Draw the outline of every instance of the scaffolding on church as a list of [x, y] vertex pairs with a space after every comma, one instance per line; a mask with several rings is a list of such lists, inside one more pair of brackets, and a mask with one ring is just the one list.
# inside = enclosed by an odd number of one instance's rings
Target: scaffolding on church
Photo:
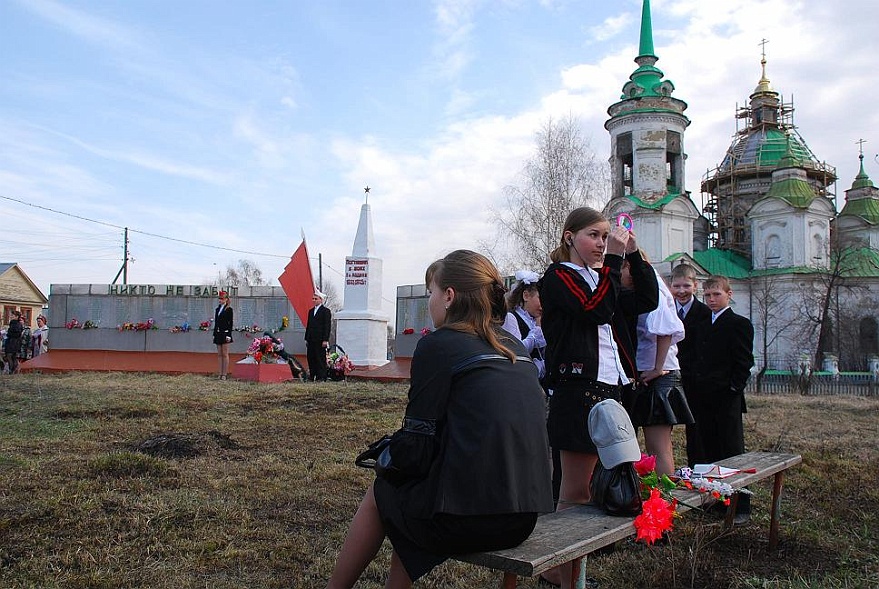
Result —
[[[703, 211], [710, 224], [709, 246], [732, 251], [751, 259], [750, 229], [746, 221], [746, 214], [752, 205], [766, 194], [771, 184], [771, 175], [789, 148], [807, 171], [807, 176], [817, 195], [829, 198], [835, 203], [834, 185], [837, 178], [835, 167], [819, 160], [799, 133], [793, 119], [793, 101], [785, 103], [782, 97], [778, 104], [777, 121], [761, 120], [761, 109], [736, 105], [736, 132], [721, 164], [705, 172], [701, 184]], [[743, 128], [739, 123], [747, 120]]]

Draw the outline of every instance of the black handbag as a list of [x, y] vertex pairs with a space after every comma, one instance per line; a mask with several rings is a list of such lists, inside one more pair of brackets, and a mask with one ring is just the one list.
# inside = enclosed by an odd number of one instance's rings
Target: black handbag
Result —
[[402, 428], [392, 435], [388, 434], [370, 444], [365, 451], [359, 454], [355, 460], [355, 466], [373, 469], [377, 477], [382, 478], [396, 486], [406, 481], [408, 477], [393, 464], [390, 449], [392, 439], [397, 435], [404, 434], [415, 434], [427, 436], [436, 436], [436, 421], [432, 419], [420, 419], [407, 416], [403, 421]]
[[395, 484], [401, 483], [403, 478], [400, 472], [392, 463], [390, 451], [390, 444], [393, 436], [388, 434], [370, 444], [366, 450], [358, 455], [355, 460], [355, 465], [359, 467], [373, 469], [377, 477], [383, 478]]
[[639, 515], [642, 511], [642, 502], [640, 488], [640, 480], [631, 462], [626, 462], [610, 469], [604, 468], [599, 459], [596, 464], [590, 483], [592, 502], [602, 508], [608, 515], [633, 517]]

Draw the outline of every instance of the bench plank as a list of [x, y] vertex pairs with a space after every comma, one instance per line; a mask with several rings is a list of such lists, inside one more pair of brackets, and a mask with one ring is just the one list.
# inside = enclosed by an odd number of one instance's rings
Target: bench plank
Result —
[[[456, 560], [487, 567], [517, 576], [532, 577], [562, 564], [578, 559], [594, 551], [635, 534], [634, 518], [609, 516], [593, 505], [582, 505], [539, 517], [534, 530], [527, 540], [516, 547], [510, 549], [454, 556]], [[772, 524], [770, 531], [770, 548], [777, 541], [777, 505], [780, 501], [781, 477], [785, 470], [800, 463], [803, 459], [798, 455], [768, 452], [750, 452], [717, 462], [722, 466], [739, 469], [755, 469], [755, 473], [738, 473], [722, 480], [737, 489], [776, 475], [773, 497]], [[701, 493], [684, 489], [675, 489], [672, 494], [679, 500], [678, 512], [700, 507], [706, 497]], [[771, 538], [774, 529], [776, 538]]]

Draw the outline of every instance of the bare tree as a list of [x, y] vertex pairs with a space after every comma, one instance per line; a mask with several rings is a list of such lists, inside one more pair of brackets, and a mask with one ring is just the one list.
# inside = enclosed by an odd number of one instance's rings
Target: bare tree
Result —
[[334, 313], [335, 313], [343, 309], [343, 301], [339, 294], [335, 285], [331, 282], [325, 280], [323, 286], [323, 291], [326, 296], [326, 298], [323, 304]]
[[763, 378], [770, 362], [770, 350], [781, 335], [794, 324], [789, 320], [785, 311], [790, 308], [791, 293], [781, 282], [777, 276], [765, 276], [756, 280], [752, 292], [754, 307], [755, 326], [760, 336], [760, 349], [762, 357], [762, 365], [755, 379], [755, 385], [758, 393], [762, 391]]
[[536, 154], [524, 164], [519, 184], [505, 187], [505, 204], [503, 210], [491, 210], [500, 237], [493, 243], [480, 243], [499, 266], [518, 266], [540, 271], [548, 264], [549, 253], [556, 247], [565, 218], [572, 209], [581, 206], [602, 207], [609, 197], [610, 176], [608, 164], [599, 160], [591, 149], [589, 140], [582, 135], [579, 121], [572, 114], [559, 120], [548, 119], [536, 136]]
[[226, 269], [225, 274], [221, 274], [218, 278], [221, 285], [226, 286], [256, 286], [268, 284], [263, 277], [261, 269], [252, 260], [240, 259], [237, 266], [228, 265]]
[[860, 249], [848, 247], [844, 248], [835, 247], [830, 250], [830, 264], [828, 268], [819, 270], [814, 274], [814, 279], [803, 289], [803, 314], [808, 323], [804, 326], [807, 334], [818, 335], [814, 358], [815, 366], [820, 366], [824, 353], [840, 352], [840, 331], [838, 327], [842, 318], [840, 310], [840, 297], [853, 298], [851, 293], [868, 287], [857, 278], [864, 269], [860, 267], [863, 262]]

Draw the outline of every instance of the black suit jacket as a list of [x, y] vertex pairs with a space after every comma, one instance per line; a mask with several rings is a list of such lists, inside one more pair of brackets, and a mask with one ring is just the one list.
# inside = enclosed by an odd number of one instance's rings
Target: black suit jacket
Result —
[[748, 318], [735, 314], [729, 307], [712, 324], [710, 315], [694, 325], [692, 347], [692, 384], [697, 387], [700, 396], [716, 394], [742, 394], [750, 376], [750, 369], [754, 365], [753, 354], [753, 345], [754, 329]]
[[309, 312], [305, 333], [305, 341], [311, 343], [320, 343], [329, 340], [331, 328], [331, 321], [332, 315], [330, 310], [323, 305], [317, 308], [317, 313], [313, 308]]
[[213, 335], [217, 338], [232, 337], [233, 323], [233, 311], [230, 305], [225, 307], [219, 305], [215, 310], [215, 319]]
[[694, 298], [692, 305], [683, 320], [685, 331], [685, 338], [677, 343], [677, 356], [680, 366], [682, 380], [685, 387], [692, 375], [693, 361], [693, 353], [696, 347], [694, 344], [695, 338], [695, 326], [700, 322], [707, 319], [710, 323], [711, 312], [709, 308], [702, 302]]

